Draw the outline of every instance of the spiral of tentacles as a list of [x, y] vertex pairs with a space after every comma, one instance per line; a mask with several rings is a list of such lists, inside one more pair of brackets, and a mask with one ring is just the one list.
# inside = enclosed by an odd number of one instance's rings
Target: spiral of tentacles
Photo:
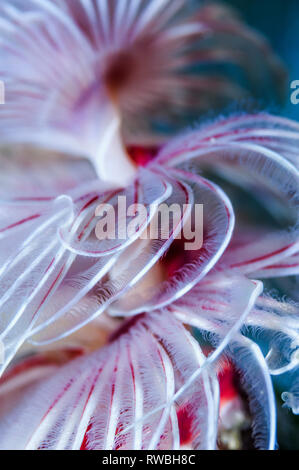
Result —
[[[253, 279], [298, 274], [298, 171], [295, 165], [299, 131], [297, 123], [277, 117], [262, 114], [237, 116], [215, 122], [181, 136], [165, 146], [144, 166], [138, 168], [133, 182], [125, 188], [117, 188], [97, 179], [87, 163], [69, 164], [66, 194], [57, 196], [61, 189], [34, 198], [26, 186], [9, 198], [9, 159], [3, 184], [1, 242], [1, 340], [5, 346], [6, 367], [24, 341], [39, 347], [64, 338], [105, 314], [117, 318], [136, 318], [133, 324], [117, 334], [108, 348], [95, 354], [88, 367], [76, 362], [67, 366], [71, 377], [78, 377], [70, 389], [63, 368], [61, 387], [69, 392], [78, 405], [72, 409], [63, 405], [68, 396], [59, 395], [59, 383], [47, 399], [55, 401], [54, 395], [58, 394], [59, 422], [52, 419], [51, 405], [47, 413], [43, 402], [36, 415], [28, 447], [79, 448], [84, 444], [89, 448], [169, 448], [179, 447], [180, 434], [176, 413], [187, 407], [192, 417], [191, 446], [206, 448], [215, 446], [217, 434], [217, 381], [213, 375], [222, 353], [228, 354], [240, 372], [250, 399], [254, 437], [257, 447], [266, 448], [275, 446], [275, 412], [270, 374], [295, 373], [298, 366], [299, 326], [297, 305], [262, 295], [262, 283]], [[107, 237], [100, 240], [95, 234], [98, 217], [97, 208], [109, 203], [117, 212], [119, 196], [125, 196], [128, 205], [141, 205], [147, 209], [136, 226], [122, 238]], [[258, 224], [247, 214], [234, 220], [234, 194], [231, 201], [219, 186], [204, 177], [202, 173], [211, 170], [222, 178], [226, 185], [246, 188], [266, 210], [275, 206], [276, 214], [282, 213], [284, 224]], [[147, 375], [154, 366], [139, 357], [144, 335], [150, 335], [149, 342], [158, 341], [149, 354], [153, 361], [159, 360], [164, 385], [160, 397], [151, 397], [142, 382], [150, 383], [152, 379]], [[185, 250], [184, 227], [194, 219], [197, 204], [203, 204], [202, 243], [197, 249]], [[266, 332], [268, 351], [265, 359], [256, 344], [245, 337], [249, 328]], [[209, 339], [212, 348], [205, 354], [186, 329], [187, 325], [195, 328]], [[162, 204], [180, 208], [176, 222], [169, 225], [158, 216]], [[104, 399], [109, 383], [113, 405], [108, 416], [98, 415], [97, 408]], [[284, 394], [287, 403], [297, 409], [297, 390]], [[51, 174], [43, 161], [38, 174], [40, 181], [46, 182]], [[202, 421], [205, 406], [212, 406], [211, 422]], [[131, 406], [123, 405], [118, 395], [126, 389]], [[129, 228], [134, 213], [116, 223]], [[92, 360], [106, 365], [106, 353], [111, 364], [95, 371]], [[82, 412], [82, 428], [77, 436], [76, 416]], [[88, 383], [74, 371], [83, 366]], [[187, 370], [183, 355], [195, 361]], [[24, 407], [24, 413], [31, 412], [30, 396]], [[183, 341], [184, 336], [193, 353], [189, 356]], [[194, 402], [198, 392], [201, 396], [196, 402], [199, 415], [194, 412]], [[122, 359], [126, 347], [131, 360]], [[130, 385], [127, 381], [128, 367], [132, 373]], [[170, 343], [172, 335], [178, 335], [182, 338]], [[35, 393], [43, 395], [42, 388], [38, 385]], [[6, 250], [14, 239], [13, 252]]]

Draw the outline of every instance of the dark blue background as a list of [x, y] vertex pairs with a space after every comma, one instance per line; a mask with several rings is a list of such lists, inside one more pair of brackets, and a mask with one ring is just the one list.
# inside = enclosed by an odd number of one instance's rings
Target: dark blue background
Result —
[[235, 7], [249, 25], [255, 28], [264, 34], [270, 42], [274, 50], [285, 63], [288, 73], [288, 87], [286, 99], [284, 105], [276, 110], [277, 112], [293, 119], [299, 120], [299, 105], [292, 104], [290, 100], [290, 83], [294, 80], [299, 80], [299, 0], [227, 0], [222, 3]]

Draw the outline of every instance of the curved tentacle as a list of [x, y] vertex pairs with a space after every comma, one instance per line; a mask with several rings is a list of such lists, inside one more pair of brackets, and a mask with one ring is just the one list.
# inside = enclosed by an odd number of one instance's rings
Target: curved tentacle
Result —
[[[177, 239], [181, 245], [176, 241], [170, 249], [170, 256], [173, 248], [173, 262], [170, 257], [170, 263], [174, 266], [171, 272], [166, 272], [165, 279], [157, 279], [156, 283], [151, 283], [141, 289], [138, 285], [117, 303], [112, 305], [111, 312], [119, 312], [128, 314], [137, 313], [141, 311], [161, 308], [182, 296], [204, 277], [213, 267], [222, 255], [231, 238], [234, 225], [234, 214], [230, 202], [224, 193], [215, 185], [206, 180], [191, 173], [177, 170], [169, 174], [173, 177], [186, 183], [192, 188], [195, 203], [189, 217], [184, 223]], [[169, 263], [166, 253], [165, 264]]]
[[[44, 344], [61, 338], [77, 330], [104, 312], [112, 303], [122, 296], [154, 267], [180, 231], [181, 223], [188, 215], [190, 210], [188, 204], [193, 201], [193, 196], [190, 188], [186, 184], [168, 180], [172, 185], [172, 192], [165, 202], [165, 204], [170, 205], [174, 203], [184, 208], [174, 228], [168, 227], [165, 232], [163, 237], [152, 240], [150, 235], [156, 227], [160, 230], [157, 218], [155, 217], [142, 236], [121, 252], [113, 264], [109, 266], [109, 276], [101, 280], [97, 278], [97, 283], [93, 285], [92, 297], [83, 310], [80, 303], [76, 304], [72, 302], [71, 309], [66, 311], [65, 304], [52, 315], [50, 315], [45, 324], [45, 332], [42, 325], [32, 332], [39, 334], [33, 338], [35, 343]], [[48, 326], [53, 326], [50, 330]], [[101, 259], [98, 263], [102, 263]]]
[[[245, 187], [266, 202], [270, 200], [272, 205], [278, 203], [282, 207], [287, 210], [288, 230], [273, 230], [265, 229], [260, 234], [257, 230], [248, 240], [241, 229], [237, 223], [235, 235], [222, 260], [223, 266], [229, 269], [235, 269], [244, 273], [250, 274], [272, 265], [298, 252], [298, 229], [299, 205], [298, 192], [299, 176], [298, 171], [287, 159], [286, 143], [282, 142], [279, 152], [271, 148], [271, 143], [275, 141], [275, 118], [266, 120], [273, 137], [260, 142], [251, 141], [250, 136], [245, 136], [249, 131], [245, 129], [243, 140], [238, 140], [239, 136], [243, 132], [242, 127], [244, 123], [253, 125], [255, 120], [253, 115], [242, 118], [237, 117], [222, 121], [214, 126], [207, 127], [205, 136], [205, 128], [188, 134], [185, 138], [177, 139], [160, 151], [157, 161], [161, 164], [169, 166], [185, 165], [190, 162], [195, 165], [195, 171], [207, 168], [219, 171], [227, 177], [238, 181], [238, 185]], [[278, 122], [292, 129], [291, 134], [298, 138], [299, 133], [296, 125], [277, 118]], [[265, 119], [262, 114], [261, 119]]]
[[249, 408], [251, 413], [253, 434], [257, 448], [267, 450], [274, 450], [276, 443], [276, 411], [274, 394], [272, 384], [267, 365], [261, 352], [257, 344], [239, 335], [230, 345], [230, 349], [234, 363], [241, 373], [241, 379], [249, 401]]

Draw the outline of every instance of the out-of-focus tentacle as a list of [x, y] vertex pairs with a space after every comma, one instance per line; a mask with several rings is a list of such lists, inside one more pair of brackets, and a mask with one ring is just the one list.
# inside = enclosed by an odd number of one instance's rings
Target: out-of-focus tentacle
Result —
[[295, 415], [299, 415], [299, 368], [298, 368], [296, 369], [295, 369], [292, 375], [292, 384], [289, 390], [282, 393], [282, 398], [285, 402], [285, 406], [289, 407]]
[[[182, 0], [95, 1], [91, 0], [45, 0], [11, 1], [5, 0], [1, 3], [0, 46], [3, 58], [0, 71], [6, 86], [6, 105], [1, 111], [2, 122], [0, 140], [7, 142], [28, 142], [95, 159], [103, 141], [115, 142], [103, 130], [123, 125], [127, 139], [132, 139], [132, 128], [146, 135], [153, 133], [152, 122], [166, 123], [168, 128], [186, 121], [185, 114], [195, 116], [199, 110], [209, 109], [211, 104], [225, 103], [235, 93], [242, 94], [245, 90], [226, 72], [224, 64], [233, 63], [250, 76], [247, 88], [256, 88], [256, 74], [250, 74], [252, 67], [248, 66], [248, 56], [259, 60], [259, 79], [264, 90], [273, 75], [275, 84], [284, 82], [283, 69], [262, 38], [244, 25], [230, 10], [216, 6], [188, 9]], [[210, 63], [220, 66], [219, 72], [212, 78], [204, 66]], [[193, 80], [193, 71], [199, 66], [198, 81]], [[127, 161], [126, 170], [132, 171]]]

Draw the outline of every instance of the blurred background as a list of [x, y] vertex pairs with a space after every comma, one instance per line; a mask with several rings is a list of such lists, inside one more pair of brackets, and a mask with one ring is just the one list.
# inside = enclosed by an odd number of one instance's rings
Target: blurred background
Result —
[[235, 8], [247, 22], [251, 26], [263, 33], [269, 40], [274, 50], [283, 61], [287, 69], [288, 75], [288, 87], [286, 101], [282, 106], [277, 109], [279, 113], [294, 119], [299, 120], [299, 105], [292, 104], [290, 100], [290, 83], [294, 80], [299, 80], [299, 0], [223, 0], [222, 3], [227, 4]]

